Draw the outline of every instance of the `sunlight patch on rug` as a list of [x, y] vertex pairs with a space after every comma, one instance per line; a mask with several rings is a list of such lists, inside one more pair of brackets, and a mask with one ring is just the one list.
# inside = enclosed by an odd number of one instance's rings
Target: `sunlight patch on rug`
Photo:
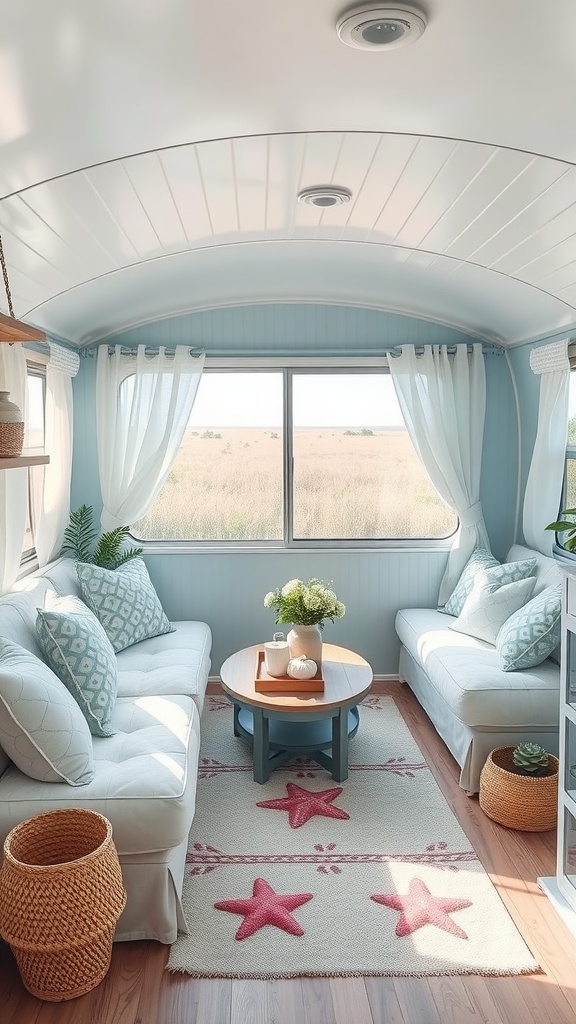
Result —
[[297, 758], [273, 774], [265, 786], [253, 782], [251, 754], [245, 740], [233, 736], [231, 707], [224, 698], [208, 698], [204, 712], [196, 813], [191, 830], [183, 900], [191, 934], [179, 936], [171, 948], [167, 969], [202, 977], [272, 978], [305, 975], [337, 976], [358, 975], [416, 976], [470, 973], [496, 975], [533, 973], [539, 969], [446, 801], [391, 697], [368, 697], [361, 706], [359, 731], [350, 744], [350, 775], [344, 783], [335, 783], [326, 771], [308, 759]]

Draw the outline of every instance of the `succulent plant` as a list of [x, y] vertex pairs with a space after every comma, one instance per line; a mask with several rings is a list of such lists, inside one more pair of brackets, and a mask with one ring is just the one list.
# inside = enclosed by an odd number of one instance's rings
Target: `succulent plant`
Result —
[[548, 770], [549, 756], [546, 750], [541, 745], [534, 743], [528, 742], [517, 745], [513, 751], [512, 758], [514, 764], [521, 772], [534, 776], [542, 775]]

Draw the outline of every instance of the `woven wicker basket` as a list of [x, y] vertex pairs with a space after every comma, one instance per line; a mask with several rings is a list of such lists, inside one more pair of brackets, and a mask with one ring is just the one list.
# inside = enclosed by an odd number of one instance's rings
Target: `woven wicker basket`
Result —
[[507, 827], [523, 831], [546, 831], [555, 827], [557, 819], [558, 769], [558, 759], [549, 753], [549, 775], [532, 777], [516, 774], [512, 754], [515, 748], [511, 745], [495, 748], [489, 755], [481, 772], [479, 800], [481, 808], [488, 817]]
[[0, 422], [0, 457], [18, 457], [22, 453], [24, 438], [24, 422]]
[[105, 976], [109, 968], [116, 922], [127, 900], [109, 820], [97, 813], [83, 808], [67, 808], [39, 814], [12, 829], [4, 843], [5, 860], [0, 871], [0, 934], [10, 945], [17, 961], [25, 988], [39, 998], [52, 1001], [72, 999], [93, 989]]

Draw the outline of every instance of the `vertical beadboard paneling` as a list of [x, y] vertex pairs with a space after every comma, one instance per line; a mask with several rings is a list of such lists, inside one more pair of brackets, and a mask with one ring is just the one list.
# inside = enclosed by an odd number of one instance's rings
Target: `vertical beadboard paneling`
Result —
[[338, 596], [346, 605], [346, 615], [334, 623], [327, 622], [324, 632], [325, 640], [359, 651], [370, 663], [375, 673], [397, 673], [399, 646], [394, 627], [395, 613], [402, 607], [435, 606], [440, 580], [446, 559], [446, 551], [373, 551], [215, 553], [180, 555], [146, 555], [146, 562], [167, 614], [172, 619], [196, 619], [208, 622], [213, 630], [212, 673], [217, 674], [222, 663], [235, 650], [270, 638], [276, 628], [273, 613], [263, 607], [263, 598], [268, 591], [292, 578], [308, 578], [312, 575], [333, 583]]
[[489, 355], [485, 358], [487, 395], [481, 481], [481, 497], [486, 525], [493, 553], [497, 557], [504, 559], [514, 539], [518, 453], [518, 437], [516, 403], [512, 382], [506, 358], [498, 355]]
[[312, 351], [325, 351], [335, 355], [349, 355], [359, 350], [377, 353], [385, 346], [407, 343], [459, 343], [472, 340], [469, 336], [456, 330], [423, 320], [366, 308], [317, 304], [268, 304], [227, 307], [188, 314], [148, 324], [123, 332], [108, 339], [109, 344], [121, 343], [129, 346], [141, 343], [154, 345], [183, 343], [199, 346], [210, 353], [222, 350], [241, 353], [247, 349], [270, 355], [287, 349], [304, 355]]

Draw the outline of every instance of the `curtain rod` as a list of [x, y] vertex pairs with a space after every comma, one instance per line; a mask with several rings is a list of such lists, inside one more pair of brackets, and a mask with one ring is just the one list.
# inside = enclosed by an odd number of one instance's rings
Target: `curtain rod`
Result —
[[[395, 345], [383, 345], [378, 348], [356, 348], [352, 351], [347, 352], [322, 349], [310, 349], [302, 350], [297, 348], [268, 350], [254, 349], [235, 349], [217, 348], [204, 350], [194, 346], [189, 347], [190, 355], [200, 355], [204, 351], [207, 358], [226, 358], [230, 359], [253, 358], [294, 358], [327, 359], [340, 357], [350, 359], [355, 357], [362, 358], [377, 358], [386, 354], [399, 355], [402, 349], [402, 343]], [[484, 355], [504, 355], [505, 349], [502, 345], [480, 342]], [[175, 345], [156, 346], [145, 344], [145, 354], [152, 356], [158, 353], [160, 347], [173, 352]], [[82, 358], [95, 358], [99, 346], [79, 350]], [[138, 346], [122, 346], [122, 355], [135, 355]], [[422, 352], [426, 347], [439, 342], [419, 342], [415, 346], [416, 352]], [[459, 346], [448, 344], [448, 354], [453, 354]], [[110, 355], [114, 350], [115, 346], [107, 345]], [[472, 351], [472, 343], [460, 343], [467, 344], [468, 352]], [[403, 344], [413, 344], [408, 342]]]

